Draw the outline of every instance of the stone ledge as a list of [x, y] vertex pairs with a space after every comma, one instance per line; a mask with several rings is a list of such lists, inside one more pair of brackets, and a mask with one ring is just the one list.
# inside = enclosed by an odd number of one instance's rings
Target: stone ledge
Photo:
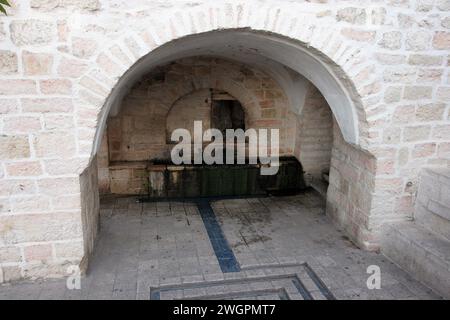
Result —
[[399, 222], [384, 227], [381, 239], [381, 252], [388, 258], [409, 273], [418, 280], [431, 288], [446, 298], [450, 298], [450, 242], [434, 234], [412, 222]]
[[415, 223], [438, 235], [445, 238], [450, 241], [450, 225], [449, 220], [442, 217], [438, 215], [431, 211], [421, 204], [417, 202], [415, 210]]

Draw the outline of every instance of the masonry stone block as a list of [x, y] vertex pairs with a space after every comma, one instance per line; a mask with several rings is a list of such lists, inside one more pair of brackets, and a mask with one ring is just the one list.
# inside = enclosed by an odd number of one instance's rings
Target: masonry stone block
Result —
[[450, 32], [444, 32], [440, 31], [442, 32], [436, 32], [433, 38], [433, 47], [436, 49], [442, 50], [446, 50], [450, 49]]
[[412, 274], [420, 281], [436, 290], [446, 298], [450, 298], [450, 263], [448, 253], [450, 249], [450, 242], [436, 236], [425, 229], [411, 222], [402, 222], [384, 226], [382, 239], [381, 252], [398, 265]]
[[416, 119], [419, 121], [434, 121], [443, 120], [444, 116], [445, 109], [446, 107], [444, 103], [434, 103], [430, 104], [421, 104], [417, 107], [416, 112]]
[[26, 98], [22, 99], [22, 109], [24, 112], [43, 113], [60, 113], [71, 112], [73, 109], [73, 103], [71, 98], [61, 98]]
[[381, 47], [392, 50], [399, 49], [401, 48], [402, 44], [402, 33], [398, 31], [390, 31], [392, 32], [383, 33], [382, 38], [378, 43]]
[[0, 95], [9, 95], [26, 94], [30, 94], [37, 93], [37, 86], [35, 80], [21, 79], [0, 79]]
[[37, 53], [26, 51], [25, 50], [22, 54], [24, 73], [27, 75], [47, 75], [52, 72], [53, 58], [52, 54], [42, 53]]

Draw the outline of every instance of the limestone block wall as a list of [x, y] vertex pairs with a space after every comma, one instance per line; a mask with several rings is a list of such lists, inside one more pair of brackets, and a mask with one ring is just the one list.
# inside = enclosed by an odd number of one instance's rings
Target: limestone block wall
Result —
[[109, 163], [108, 140], [107, 129], [103, 134], [100, 148], [97, 156], [98, 178], [98, 188], [100, 194], [106, 194], [110, 193], [110, 182]]
[[[329, 176], [329, 184], [327, 192], [327, 213], [336, 223], [339, 226], [359, 244], [377, 243], [378, 239], [377, 226], [373, 224], [374, 218], [370, 220], [368, 214], [371, 210], [373, 193], [375, 187], [373, 182], [376, 169], [376, 162], [373, 156], [350, 145], [344, 141], [336, 123], [333, 124], [333, 143]], [[372, 249], [369, 245], [367, 249]]]
[[[242, 64], [217, 58], [198, 57], [178, 61], [158, 68], [135, 84], [122, 102], [118, 114], [108, 119], [107, 134], [103, 138], [99, 154], [99, 170], [100, 188], [102, 193], [139, 194], [146, 192], [142, 178], [145, 165], [142, 161], [153, 159], [170, 159], [170, 151], [173, 147], [173, 143], [169, 141], [171, 132], [177, 128], [187, 128], [192, 134], [194, 120], [203, 120], [203, 130], [210, 128], [210, 108], [212, 96], [210, 89], [232, 87], [226, 82], [233, 83], [233, 92], [245, 101], [243, 106], [246, 117], [246, 128], [280, 128], [280, 155], [295, 155], [302, 164], [306, 174], [318, 177], [323, 170], [329, 171], [333, 138], [333, 126], [331, 109], [321, 93], [314, 85], [308, 82], [308, 89], [304, 105], [293, 108], [302, 110], [300, 115], [294, 114], [286, 98], [286, 94], [271, 77], [259, 70]], [[127, 165], [126, 161], [140, 162]]]
[[[195, 57], [177, 61], [155, 70], [136, 84], [124, 99], [116, 116], [111, 117], [108, 121], [108, 135], [109, 161], [143, 161], [153, 159], [170, 159], [170, 154], [173, 144], [169, 143], [171, 130], [175, 128], [193, 129], [193, 120], [204, 120], [204, 129], [209, 128], [209, 106], [211, 102], [211, 96], [209, 89], [223, 90], [238, 100], [244, 108], [247, 127], [256, 129], [263, 128], [275, 128], [280, 129], [280, 154], [292, 154], [294, 146], [294, 135], [296, 124], [285, 95], [277, 83], [262, 71], [242, 64], [217, 58]], [[172, 107], [177, 109], [171, 113]]]
[[[83, 231], [83, 260], [78, 263], [83, 271], [87, 270], [88, 260], [94, 249], [96, 237], [98, 232], [99, 224], [100, 203], [99, 198], [98, 177], [97, 158], [95, 158], [89, 166], [80, 176], [81, 204], [81, 219]], [[81, 249], [78, 255], [81, 256]]]
[[333, 122], [331, 109], [323, 96], [313, 84], [309, 83], [305, 101], [301, 114], [296, 118], [298, 122], [297, 126], [295, 155], [301, 163], [305, 174], [316, 178], [320, 178], [322, 171], [329, 171], [331, 157], [331, 153], [333, 141]]
[[[212, 128], [211, 115], [211, 104], [212, 94], [210, 89], [201, 89], [193, 92], [178, 99], [171, 107], [167, 114], [166, 114], [164, 135], [165, 139], [164, 143], [170, 144], [175, 142], [170, 141], [172, 132], [179, 128], [183, 128], [189, 131], [192, 139], [194, 136], [194, 121], [202, 121], [202, 127], [203, 131]], [[170, 155], [166, 154], [164, 158], [166, 159], [170, 159]], [[168, 151], [170, 152], [170, 147], [168, 147]]]
[[[362, 208], [361, 203], [369, 203], [363, 213], [353, 209], [355, 225], [351, 234], [353, 240], [369, 239], [360, 243], [364, 247], [376, 247], [377, 242], [369, 240], [380, 224], [412, 218], [419, 173], [424, 166], [450, 166], [450, 122], [449, 113], [450, 89], [448, 56], [450, 48], [450, 0], [421, 1], [361, 0], [338, 1], [334, 0], [308, 1], [269, 0], [229, 1], [200, 0], [195, 2], [180, 0], [157, 1], [93, 0], [57, 1], [40, 0], [15, 1], [7, 16], [0, 16], [0, 261], [2, 280], [6, 281], [35, 274], [36, 269], [43, 276], [59, 273], [65, 253], [57, 250], [61, 243], [76, 245], [83, 239], [81, 216], [80, 176], [95, 156], [96, 134], [108, 112], [106, 100], [120, 80], [133, 65], [149, 54], [156, 59], [156, 52], [170, 42], [220, 29], [235, 32], [246, 30], [248, 40], [240, 49], [249, 56], [270, 53], [273, 59], [300, 66], [303, 62], [295, 60], [296, 53], [309, 52], [318, 64], [326, 67], [345, 91], [354, 106], [343, 103], [338, 106], [335, 99], [327, 99], [335, 116], [342, 110], [350, 110], [355, 120], [338, 124], [348, 132], [358, 132], [352, 146], [333, 149], [349, 151], [333, 153], [348, 157], [338, 163], [355, 163], [356, 168], [368, 158], [375, 163], [356, 172], [368, 171], [366, 187], [351, 184], [353, 198], [339, 202], [346, 192], [329, 192], [329, 203], [346, 215], [344, 207]], [[263, 37], [268, 45], [256, 51], [250, 33]], [[310, 73], [303, 74], [318, 87], [322, 83], [307, 66], [301, 66]], [[275, 38], [293, 50], [278, 50], [270, 36]], [[330, 96], [327, 86], [321, 86], [324, 96]], [[337, 173], [341, 164], [332, 165]]]
[[415, 205], [414, 220], [418, 224], [448, 240], [450, 240], [450, 168], [426, 168], [421, 173], [419, 186], [417, 194], [417, 199]]

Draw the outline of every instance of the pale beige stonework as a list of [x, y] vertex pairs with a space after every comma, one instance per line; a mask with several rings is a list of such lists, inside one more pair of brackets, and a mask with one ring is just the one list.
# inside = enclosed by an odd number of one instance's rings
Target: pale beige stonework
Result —
[[[450, 3], [446, 0], [420, 2], [410, 0], [352, 1], [208, 1], [150, 1], [64, 0], [34, 1], [14, 2], [8, 16], [0, 16], [0, 280], [7, 281], [25, 278], [53, 277], [65, 275], [69, 265], [87, 262], [95, 241], [98, 205], [96, 160], [100, 163], [101, 179], [106, 177], [104, 156], [97, 157], [96, 146], [104, 134], [102, 122], [108, 115], [107, 100], [122, 76], [145, 55], [157, 57], [158, 50], [171, 41], [210, 31], [244, 29], [248, 32], [275, 36], [311, 54], [333, 74], [354, 105], [354, 123], [330, 123], [331, 114], [322, 114], [328, 120], [321, 133], [313, 133], [331, 147], [330, 131], [333, 126], [330, 179], [327, 197], [328, 212], [354, 242], [362, 248], [379, 249], [382, 225], [412, 219], [419, 173], [423, 166], [449, 167], [450, 133], [449, 25]], [[301, 123], [284, 111], [282, 105], [264, 114], [270, 118], [278, 116], [281, 129], [288, 129], [285, 139], [292, 139], [287, 146], [295, 146]], [[339, 133], [350, 125], [359, 135], [351, 145]], [[329, 154], [323, 151], [320, 165], [325, 169]], [[323, 101], [317, 104], [318, 109], [325, 110]], [[241, 48], [252, 56], [251, 48]], [[301, 158], [295, 150], [287, 150]], [[312, 163], [312, 156], [305, 164]]]

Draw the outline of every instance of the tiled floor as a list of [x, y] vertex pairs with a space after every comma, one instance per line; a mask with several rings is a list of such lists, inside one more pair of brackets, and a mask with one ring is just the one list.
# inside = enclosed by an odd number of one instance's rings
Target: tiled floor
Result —
[[[81, 290], [68, 290], [65, 286], [65, 279], [30, 283], [25, 282], [0, 286], [0, 299], [271, 299], [435, 299], [439, 297], [388, 261], [381, 255], [360, 250], [352, 245], [328, 220], [324, 214], [324, 203], [321, 197], [312, 190], [296, 196], [223, 200], [211, 202], [214, 213], [212, 223], [205, 221], [205, 216], [200, 214], [196, 203], [178, 202], [137, 203], [135, 197], [102, 200], [101, 219], [101, 230], [95, 253], [91, 260], [88, 275], [82, 279]], [[366, 272], [368, 265], [378, 265], [381, 269], [381, 290], [369, 290], [366, 285], [368, 276]], [[226, 272], [234, 269], [224, 269], [223, 263], [228, 261], [230, 247], [237, 262], [238, 272]], [[216, 236], [214, 231], [219, 225], [224, 237]]]

